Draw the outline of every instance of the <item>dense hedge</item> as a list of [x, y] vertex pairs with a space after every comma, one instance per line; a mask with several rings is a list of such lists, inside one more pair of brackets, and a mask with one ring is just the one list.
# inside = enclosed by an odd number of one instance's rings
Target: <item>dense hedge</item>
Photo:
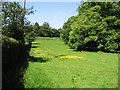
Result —
[[11, 48], [9, 47], [14, 46], [18, 44], [18, 41], [15, 39], [10, 37], [4, 36], [2, 36], [2, 46], [7, 48]]
[[5, 88], [22, 88], [24, 87], [22, 83], [23, 83], [22, 80], [23, 72], [25, 69], [26, 68], [27, 68], [29, 56], [29, 54], [31, 46], [30, 44], [23, 45], [23, 44], [18, 43], [18, 41], [12, 38], [6, 37], [8, 36], [3, 36], [2, 41], [2, 86], [3, 90]]
[[18, 41], [12, 38], [10, 38], [6, 36], [2, 36], [2, 59], [3, 61], [2, 62], [4, 67], [8, 68], [8, 70], [10, 65], [10, 67], [15, 63], [22, 62], [22, 60], [27, 60], [28, 56], [29, 58], [29, 53], [31, 46], [30, 44], [24, 45], [23, 45], [19, 43], [18, 42]]
[[[27, 67], [25, 66], [29, 63], [27, 61], [29, 58], [29, 54], [31, 46], [31, 42], [34, 41], [35, 38], [34, 31], [30, 23], [25, 17], [25, 15], [31, 15], [29, 14], [33, 13], [32, 8], [31, 9], [27, 9], [23, 10], [22, 6], [17, 2], [2, 2], [2, 35], [2, 77], [3, 75], [2, 83], [2, 87], [5, 88], [16, 88], [23, 87], [22, 85], [21, 87], [22, 81], [22, 77], [23, 69]], [[24, 11], [24, 16], [23, 14]], [[23, 19], [24, 17], [24, 21]]]

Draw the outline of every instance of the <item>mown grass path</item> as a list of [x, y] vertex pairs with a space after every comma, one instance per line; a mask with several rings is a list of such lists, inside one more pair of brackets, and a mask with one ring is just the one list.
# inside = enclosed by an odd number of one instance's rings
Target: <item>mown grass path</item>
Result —
[[65, 45], [63, 41], [56, 39], [51, 40], [48, 38], [43, 40], [43, 38], [37, 37], [37, 38], [34, 43], [33, 41], [31, 52], [30, 54], [31, 56], [29, 63], [29, 66], [24, 75], [24, 84], [25, 88], [114, 88], [118, 87], [118, 55], [114, 53], [113, 55], [113, 53], [93, 52], [77, 52], [72, 49], [71, 49], [66, 45]]

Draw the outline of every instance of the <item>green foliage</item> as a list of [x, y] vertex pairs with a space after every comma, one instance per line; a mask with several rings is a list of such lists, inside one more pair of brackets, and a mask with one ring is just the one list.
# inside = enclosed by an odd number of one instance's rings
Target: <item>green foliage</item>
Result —
[[61, 37], [70, 47], [75, 49], [78, 50], [99, 51], [97, 50], [106, 51], [112, 51], [117, 52], [115, 51], [120, 51], [119, 44], [120, 40], [120, 36], [118, 34], [120, 30], [120, 5], [119, 3], [109, 2], [86, 2], [77, 8], [79, 13], [77, 16], [71, 17], [68, 20], [64, 25], [63, 28], [64, 29], [61, 34]]
[[43, 25], [43, 26], [50, 27], [49, 23], [48, 22], [44, 22]]
[[34, 30], [36, 35], [38, 35], [39, 31], [38, 32], [39, 28], [39, 23], [38, 25], [37, 21], [33, 27]]
[[44, 22], [43, 25], [39, 26], [40, 25], [36, 22], [34, 26], [33, 27], [34, 31], [35, 29], [36, 36], [49, 37], [59, 37], [60, 32], [58, 32], [60, 31], [54, 28], [51, 28], [48, 22]]
[[2, 6], [2, 10], [3, 16], [2, 14], [3, 18], [2, 17], [3, 22], [2, 20], [3, 27], [2, 30], [3, 28], [2, 34], [7, 36], [10, 37], [14, 38], [18, 40], [22, 40], [23, 38], [23, 31], [21, 30], [22, 28], [22, 21], [21, 23], [22, 19], [22, 11], [23, 11], [22, 7], [20, 7], [19, 3], [13, 2], [14, 3], [10, 2], [3, 2]]
[[[33, 13], [33, 12], [32, 8], [24, 10], [23, 10], [21, 5], [17, 2], [2, 2], [2, 13], [1, 11], [2, 15], [2, 34], [6, 36], [11, 37], [17, 40], [21, 43], [24, 44], [25, 42], [25, 38], [26, 40], [25, 36], [26, 34], [25, 35], [26, 31], [25, 33], [26, 29], [25, 31], [26, 26], [28, 26], [29, 22], [27, 20], [24, 16], [27, 15], [29, 15]], [[26, 41], [30, 42], [29, 40]], [[29, 33], [28, 35], [30, 36]], [[30, 28], [30, 25], [29, 26]]]
[[42, 35], [42, 36], [46, 37], [51, 36], [51, 32], [50, 29], [52, 29], [47, 26], [43, 25], [42, 27], [41, 25], [39, 30], [41, 31]]
[[12, 46], [14, 46], [18, 44], [18, 41], [16, 39], [5, 36], [2, 36], [2, 46], [8, 48]]
[[66, 23], [64, 23], [63, 30], [62, 29], [60, 35], [62, 39], [63, 39], [65, 43], [68, 43], [69, 39], [69, 33], [71, 30], [71, 24], [75, 22], [77, 18], [78, 17], [72, 16], [71, 19], [70, 17]]
[[33, 25], [28, 25], [30, 24], [26, 25], [24, 29], [26, 30], [24, 30], [25, 42], [30, 44], [32, 42], [35, 40], [35, 32], [32, 26]]

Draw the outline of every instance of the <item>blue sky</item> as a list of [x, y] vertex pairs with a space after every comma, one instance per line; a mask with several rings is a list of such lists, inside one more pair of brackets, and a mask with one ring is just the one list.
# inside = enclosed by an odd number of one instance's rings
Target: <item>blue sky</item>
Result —
[[41, 25], [45, 22], [48, 22], [49, 23], [51, 27], [58, 29], [58, 28], [62, 28], [62, 27], [64, 23], [65, 22], [67, 21], [69, 17], [74, 16], [78, 14], [77, 10], [76, 12], [78, 6], [80, 5], [80, 2], [27, 2], [26, 4], [26, 8], [31, 8], [29, 7], [33, 6], [33, 10], [37, 10], [36, 11], [34, 14], [27, 16], [29, 21], [31, 21], [32, 24], [36, 22], [40, 23], [38, 24]]

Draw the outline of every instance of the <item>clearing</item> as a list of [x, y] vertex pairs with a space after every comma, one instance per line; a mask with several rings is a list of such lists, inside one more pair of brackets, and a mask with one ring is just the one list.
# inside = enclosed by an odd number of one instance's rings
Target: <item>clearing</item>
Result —
[[75, 49], [70, 49], [68, 45], [64, 44], [64, 42], [58, 38], [53, 38], [45, 37], [47, 38], [37, 37], [35, 41], [32, 45], [32, 49], [31, 49], [29, 65], [24, 75], [24, 84], [25, 88], [117, 88], [118, 86], [118, 54], [113, 53], [93, 52], [77, 52], [73, 50]]

